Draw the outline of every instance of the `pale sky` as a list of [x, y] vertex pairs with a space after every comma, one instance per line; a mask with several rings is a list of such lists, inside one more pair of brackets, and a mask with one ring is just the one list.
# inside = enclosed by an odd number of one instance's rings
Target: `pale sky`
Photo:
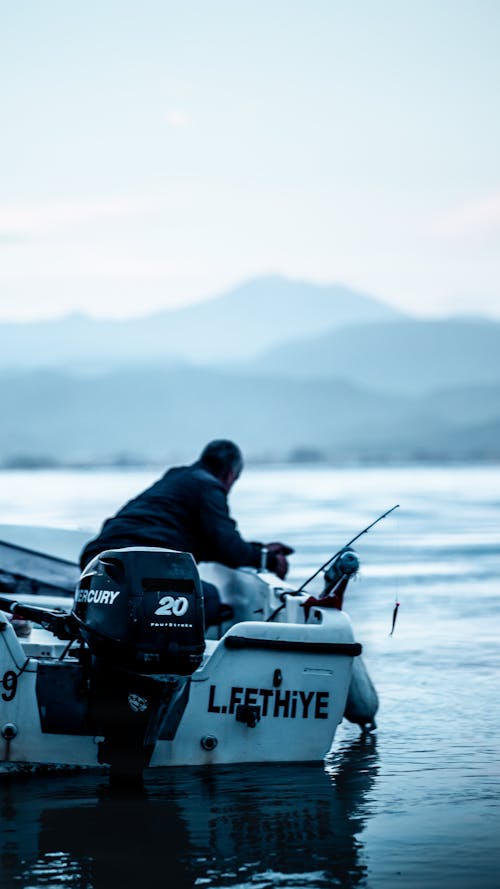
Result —
[[482, 313], [500, 317], [500, 0], [149, 0], [0, 0], [0, 166], [0, 319], [31, 319], [80, 312], [109, 317], [137, 315], [206, 298], [251, 277], [270, 274], [353, 286], [416, 314]]

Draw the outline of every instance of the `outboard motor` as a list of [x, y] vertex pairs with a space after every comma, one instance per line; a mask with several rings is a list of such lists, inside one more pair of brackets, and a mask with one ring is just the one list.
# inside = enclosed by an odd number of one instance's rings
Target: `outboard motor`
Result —
[[173, 739], [188, 700], [191, 675], [201, 662], [205, 646], [203, 594], [196, 564], [191, 554], [156, 548], [131, 547], [104, 551], [93, 559], [85, 569], [77, 586], [71, 618], [90, 653], [88, 672], [89, 697], [88, 718], [94, 734], [103, 738], [98, 745], [98, 761], [111, 766], [112, 776], [138, 776], [149, 762], [158, 739]]
[[131, 547], [104, 551], [93, 559], [84, 570], [77, 586], [72, 615], [92, 654], [114, 666], [146, 673], [173, 673], [183, 675], [191, 674], [201, 662], [205, 646], [203, 596], [198, 571], [193, 558], [189, 553], [146, 547]]
[[[18, 618], [35, 621], [69, 643], [62, 657], [70, 651], [74, 662], [61, 666], [61, 659], [38, 663], [36, 690], [42, 731], [98, 737], [98, 762], [111, 765], [112, 775], [138, 776], [149, 762], [157, 740], [173, 740], [188, 701], [191, 675], [201, 663], [205, 647], [203, 593], [197, 568], [191, 554], [157, 548], [132, 547], [104, 551], [88, 564], [78, 582], [71, 614], [24, 604], [0, 597], [0, 608]], [[74, 642], [80, 642], [79, 648], [72, 647]]]

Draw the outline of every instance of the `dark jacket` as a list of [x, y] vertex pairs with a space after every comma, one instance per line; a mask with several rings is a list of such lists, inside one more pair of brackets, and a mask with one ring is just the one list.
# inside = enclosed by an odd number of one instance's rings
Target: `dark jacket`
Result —
[[80, 560], [82, 568], [97, 554], [106, 549], [130, 546], [154, 546], [183, 551], [192, 553], [196, 561], [216, 561], [231, 567], [247, 566], [260, 567], [262, 544], [244, 541], [238, 531], [236, 524], [229, 514], [226, 492], [221, 482], [197, 462], [190, 466], [170, 469], [164, 476], [149, 488], [124, 506], [115, 516], [105, 521], [99, 535], [88, 543], [81, 554]]

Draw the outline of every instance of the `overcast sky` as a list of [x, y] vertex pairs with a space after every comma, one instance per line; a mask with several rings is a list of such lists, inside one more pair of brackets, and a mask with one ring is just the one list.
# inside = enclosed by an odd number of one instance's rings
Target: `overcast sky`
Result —
[[343, 282], [417, 314], [484, 313], [500, 317], [500, 0], [125, 0], [5, 0], [0, 5], [1, 190], [0, 195], [0, 318], [29, 319], [80, 311], [112, 318], [200, 300], [248, 278], [271, 273], [323, 282]]

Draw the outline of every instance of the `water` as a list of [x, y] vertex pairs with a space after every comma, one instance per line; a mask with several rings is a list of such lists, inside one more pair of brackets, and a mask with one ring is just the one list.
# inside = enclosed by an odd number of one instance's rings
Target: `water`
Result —
[[[118, 792], [99, 774], [88, 773], [5, 779], [0, 782], [0, 886], [5, 887], [69, 887], [73, 889], [180, 887], [342, 887], [494, 889], [500, 885], [499, 661], [500, 589], [500, 467], [248, 469], [232, 493], [232, 510], [249, 539], [284, 540], [296, 548], [289, 579], [299, 584], [335, 550], [395, 502], [402, 507], [357, 542], [363, 573], [349, 588], [345, 601], [381, 700], [377, 733], [363, 740], [354, 726], [340, 726], [327, 766], [246, 766], [148, 772], [144, 788]], [[155, 477], [147, 472], [1, 473], [0, 522], [90, 529]], [[389, 637], [394, 601], [401, 602], [395, 634]]]

